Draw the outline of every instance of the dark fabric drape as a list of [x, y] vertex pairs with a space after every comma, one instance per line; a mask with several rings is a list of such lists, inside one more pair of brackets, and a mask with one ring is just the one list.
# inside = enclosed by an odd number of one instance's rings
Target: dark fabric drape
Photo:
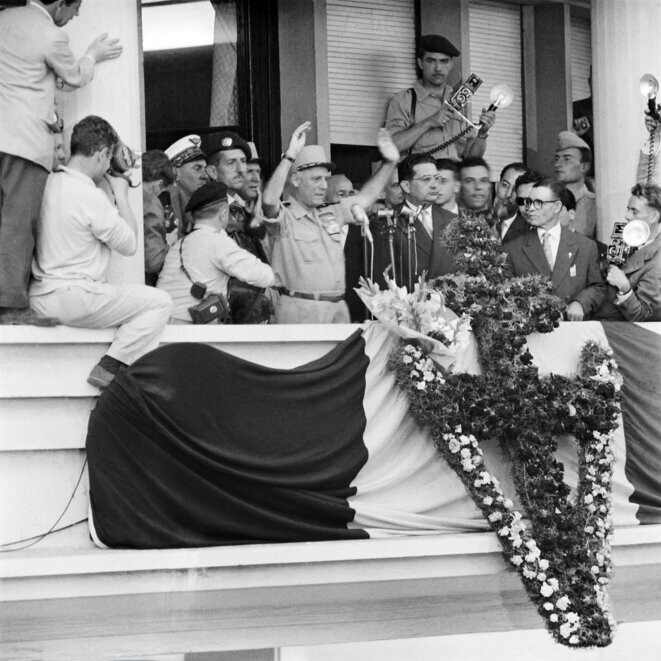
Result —
[[362, 435], [366, 424], [363, 403], [367, 363], [362, 335], [359, 330], [321, 359], [291, 370], [273, 369], [242, 360], [206, 345], [187, 343], [167, 345], [149, 353], [120, 374], [102, 395], [90, 418], [87, 440], [90, 480], [90, 496], [95, 530], [100, 540], [111, 547], [162, 548], [268, 542], [360, 538], [368, 536], [361, 530], [346, 528], [354, 513], [345, 500], [356, 491], [349, 485], [368, 458]]
[[659, 404], [661, 396], [661, 336], [635, 324], [615, 322], [603, 322], [603, 327], [624, 380], [622, 392], [623, 398], [623, 419], [627, 451], [625, 470], [626, 476], [636, 489], [629, 500], [639, 505], [637, 517], [641, 523], [658, 523], [661, 519], [661, 408]]

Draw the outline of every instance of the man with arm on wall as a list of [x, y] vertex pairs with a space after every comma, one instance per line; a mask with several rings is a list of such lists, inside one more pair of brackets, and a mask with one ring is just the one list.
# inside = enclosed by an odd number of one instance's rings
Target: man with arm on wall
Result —
[[82, 0], [30, 0], [25, 7], [7, 8], [0, 13], [0, 324], [26, 324], [49, 325], [53, 322], [43, 318], [28, 307], [28, 287], [36, 226], [43, 192], [53, 161], [54, 143], [53, 134], [61, 130], [62, 124], [55, 111], [55, 90], [59, 86], [81, 87], [91, 80], [97, 63], [118, 57], [122, 50], [118, 42], [104, 34], [93, 40], [82, 58], [77, 61], [70, 49], [68, 36], [61, 28], [78, 14]]

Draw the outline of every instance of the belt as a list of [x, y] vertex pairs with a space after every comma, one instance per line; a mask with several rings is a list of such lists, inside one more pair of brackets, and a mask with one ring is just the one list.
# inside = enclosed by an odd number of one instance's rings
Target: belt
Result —
[[338, 302], [344, 300], [344, 294], [334, 294], [310, 293], [295, 291], [282, 287], [277, 287], [275, 288], [280, 294], [292, 297], [309, 300], [331, 302]]

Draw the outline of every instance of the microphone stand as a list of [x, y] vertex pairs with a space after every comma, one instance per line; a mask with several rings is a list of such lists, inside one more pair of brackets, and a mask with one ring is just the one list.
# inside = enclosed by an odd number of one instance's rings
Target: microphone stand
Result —
[[413, 214], [409, 213], [402, 214], [408, 219], [407, 230], [407, 254], [408, 276], [408, 291], [413, 292], [413, 275], [412, 266], [415, 266], [415, 270], [417, 274], [418, 261], [417, 256], [416, 229], [414, 224], [421, 214], [424, 207], [420, 206]]

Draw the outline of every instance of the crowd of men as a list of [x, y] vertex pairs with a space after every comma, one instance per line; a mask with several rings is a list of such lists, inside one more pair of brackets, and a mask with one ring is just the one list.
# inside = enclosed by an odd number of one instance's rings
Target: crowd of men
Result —
[[[95, 64], [121, 55], [121, 46], [105, 34], [93, 41], [83, 59], [75, 60], [62, 27], [77, 14], [81, 0], [30, 0], [27, 6], [0, 11], [0, 114], [11, 119], [0, 124], [0, 323], [64, 324], [83, 327], [118, 327], [112, 345], [87, 378], [91, 384], [104, 388], [122, 368], [156, 346], [165, 323], [337, 323], [365, 320], [366, 312], [352, 290], [363, 275], [383, 284], [386, 277], [411, 288], [423, 272], [431, 279], [457, 269], [443, 232], [463, 212], [483, 217], [506, 253], [513, 275], [540, 273], [550, 276], [556, 294], [566, 302], [566, 319], [661, 320], [661, 187], [640, 183], [632, 188], [626, 219], [642, 221], [650, 230], [644, 243], [615, 264], [608, 262], [607, 247], [596, 242], [596, 203], [589, 178], [592, 150], [579, 135], [565, 130], [558, 135], [554, 172], [545, 176], [516, 161], [504, 167], [493, 192], [486, 152], [495, 111], [482, 110], [478, 130], [468, 127], [446, 103], [453, 92], [446, 79], [459, 52], [447, 39], [433, 34], [421, 37], [417, 60], [419, 81], [393, 97], [377, 141], [382, 163], [360, 188], [335, 169], [322, 146], [306, 144], [310, 122], [298, 126], [268, 181], [262, 181], [263, 164], [254, 145], [233, 132], [185, 136], [163, 151], [153, 150], [142, 154], [145, 285], [111, 285], [104, 280], [111, 250], [130, 256], [137, 250], [138, 224], [127, 201], [127, 178], [108, 174], [120, 140], [112, 126], [101, 117], [89, 116], [74, 125], [66, 164], [61, 157], [61, 128], [52, 117], [56, 79], [77, 87], [90, 81]], [[33, 64], [17, 78], [21, 60]], [[651, 124], [651, 136], [659, 133], [658, 123]]]

